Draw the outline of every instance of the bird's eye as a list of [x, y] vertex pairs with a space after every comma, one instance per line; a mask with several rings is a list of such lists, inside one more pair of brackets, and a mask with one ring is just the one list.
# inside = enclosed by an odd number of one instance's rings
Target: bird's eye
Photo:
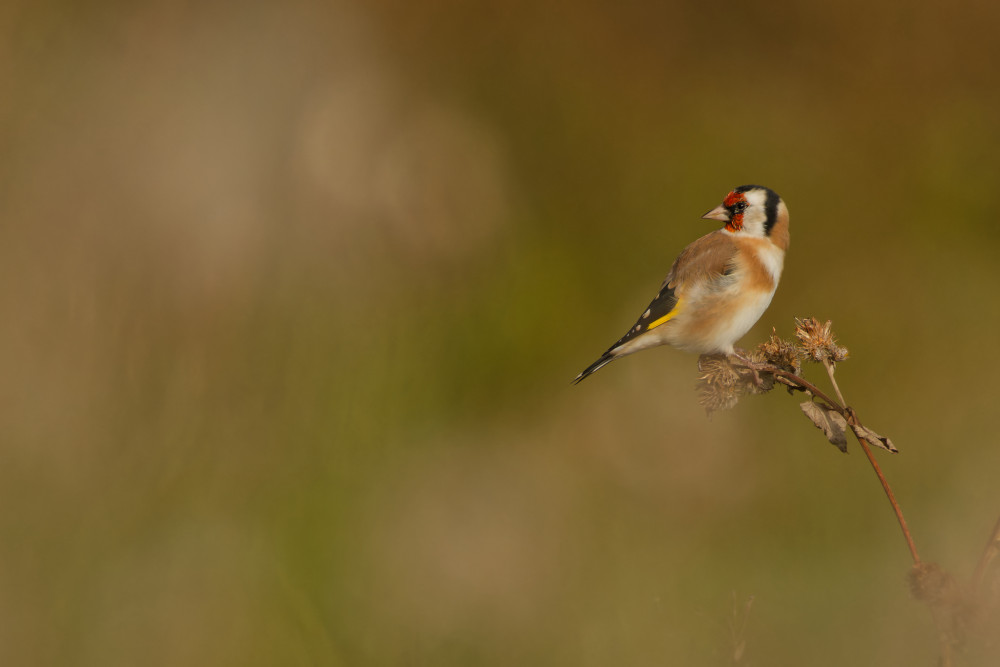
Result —
[[745, 211], [748, 205], [745, 201], [741, 201], [734, 204], [733, 208], [736, 213], [741, 213]]

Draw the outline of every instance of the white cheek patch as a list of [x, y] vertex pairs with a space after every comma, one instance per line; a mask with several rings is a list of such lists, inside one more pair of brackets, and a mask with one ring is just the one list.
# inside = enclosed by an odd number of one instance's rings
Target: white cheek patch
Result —
[[757, 189], [753, 189], [745, 192], [744, 195], [749, 205], [752, 206], [763, 208], [766, 198], [765, 192]]

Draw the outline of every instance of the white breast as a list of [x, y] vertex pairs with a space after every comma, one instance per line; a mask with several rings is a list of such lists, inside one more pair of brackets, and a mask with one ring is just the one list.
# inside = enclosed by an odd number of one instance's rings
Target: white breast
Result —
[[732, 353], [734, 344], [751, 329], [768, 307], [774, 295], [783, 267], [784, 251], [770, 243], [756, 244], [752, 251], [770, 277], [770, 281], [748, 279], [745, 274], [737, 273], [730, 287], [721, 291], [697, 292], [691, 295], [692, 299], [688, 312], [679, 317], [675, 329], [663, 332], [669, 336], [668, 342], [687, 350], [700, 353]]
[[780, 278], [782, 271], [785, 252], [773, 244], [768, 243], [757, 248], [756, 253], [758, 258], [771, 275], [776, 286]]

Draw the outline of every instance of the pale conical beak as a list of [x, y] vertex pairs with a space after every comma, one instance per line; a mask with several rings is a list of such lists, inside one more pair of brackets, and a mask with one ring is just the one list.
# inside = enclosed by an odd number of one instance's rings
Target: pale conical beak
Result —
[[729, 211], [722, 205], [720, 205], [710, 211], [701, 217], [705, 219], [715, 220], [725, 222], [729, 222], [731, 218]]

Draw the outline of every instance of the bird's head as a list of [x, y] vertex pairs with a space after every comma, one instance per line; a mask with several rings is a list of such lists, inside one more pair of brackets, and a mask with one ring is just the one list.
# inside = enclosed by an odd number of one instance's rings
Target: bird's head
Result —
[[[768, 238], [775, 234], [780, 233], [787, 237], [788, 217], [787, 207], [777, 193], [763, 186], [755, 185], [743, 185], [732, 190], [725, 198], [722, 204], [705, 214], [702, 218], [726, 222], [725, 229], [733, 233], [739, 233], [760, 238]], [[771, 238], [777, 243], [777, 239]]]

